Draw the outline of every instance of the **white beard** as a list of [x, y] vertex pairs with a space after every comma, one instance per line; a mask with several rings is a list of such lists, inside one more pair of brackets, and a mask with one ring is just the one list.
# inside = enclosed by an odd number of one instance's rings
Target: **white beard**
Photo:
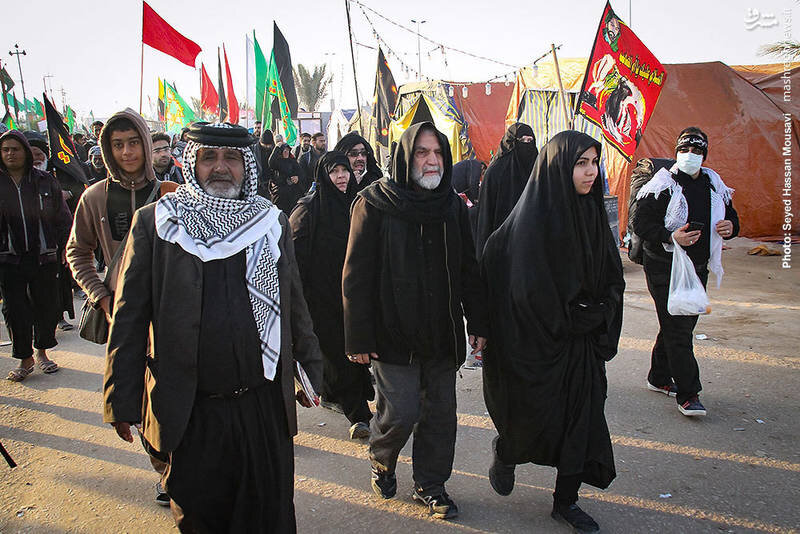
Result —
[[241, 192], [241, 186], [228, 185], [218, 182], [214, 182], [203, 188], [203, 190], [210, 195], [215, 197], [229, 199], [239, 199]]
[[47, 171], [48, 160], [46, 159], [39, 164], [35, 164], [34, 167], [39, 170], [43, 171]]
[[431, 176], [425, 176], [421, 173], [414, 169], [412, 172], [412, 179], [417, 185], [423, 189], [428, 190], [432, 190], [436, 189], [439, 185], [443, 176], [440, 168], [437, 175]]

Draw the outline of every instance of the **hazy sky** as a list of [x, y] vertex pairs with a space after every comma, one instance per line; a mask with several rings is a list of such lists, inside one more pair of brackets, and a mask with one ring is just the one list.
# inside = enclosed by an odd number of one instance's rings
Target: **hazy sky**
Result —
[[[57, 106], [61, 108], [63, 87], [67, 101], [81, 116], [92, 110], [98, 118], [128, 106], [138, 109], [142, 0], [26, 0], [5, 7], [0, 25], [0, 58], [16, 82], [19, 76], [16, 59], [7, 55], [16, 42], [28, 52], [21, 60], [28, 98], [41, 97], [44, 75], [48, 74]], [[329, 96], [351, 108], [355, 103], [344, 0], [312, 0], [304, 2], [237, 0], [150, 0], [150, 5], [175, 28], [204, 48], [200, 56], [213, 80], [217, 79], [216, 47], [226, 44], [238, 100], [245, 100], [245, 34], [254, 30], [266, 54], [272, 47], [272, 23], [275, 19], [290, 44], [294, 65], [327, 63], [335, 78]], [[549, 49], [551, 43], [562, 44], [559, 57], [587, 57], [606, 0], [519, 1], [453, 0], [363, 0], [365, 4], [396, 22], [412, 28], [411, 19], [425, 19], [419, 32], [439, 42], [516, 66], [526, 65]], [[800, 0], [630, 0], [614, 0], [611, 6], [663, 63], [722, 61], [731, 65], [777, 62], [757, 55], [758, 46], [783, 39], [786, 28], [784, 10], [792, 11], [800, 28]], [[514, 69], [446, 51], [448, 67], [435, 46], [422, 40], [422, 74], [439, 79], [479, 82]], [[174, 81], [185, 100], [199, 95], [198, 71], [146, 46], [144, 50], [144, 113], [149, 115], [148, 95], [154, 102], [158, 76]], [[417, 37], [368, 12], [377, 33], [414, 69], [417, 64]], [[372, 96], [377, 51], [363, 46], [355, 46], [361, 102]], [[374, 48], [373, 31], [357, 4], [350, 4], [356, 41]], [[397, 58], [389, 57], [389, 64], [399, 85], [416, 77], [405, 74]], [[753, 25], [753, 14], [750, 10], [759, 10], [761, 22]], [[777, 25], [769, 26], [768, 14], [774, 15]], [[23, 97], [18, 84], [16, 94]]]

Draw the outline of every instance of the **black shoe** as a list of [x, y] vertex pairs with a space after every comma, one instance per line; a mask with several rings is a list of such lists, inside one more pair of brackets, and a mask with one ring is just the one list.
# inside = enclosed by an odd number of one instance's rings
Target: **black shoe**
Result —
[[504, 464], [499, 457], [497, 451], [497, 443], [500, 436], [496, 436], [492, 442], [493, 461], [489, 471], [489, 480], [492, 487], [500, 496], [507, 496], [512, 492], [515, 481], [515, 464]]
[[396, 474], [378, 470], [374, 465], [372, 468], [371, 483], [372, 489], [376, 494], [384, 499], [388, 499], [392, 498], [396, 495], [397, 485]]
[[458, 507], [445, 491], [443, 490], [441, 494], [429, 496], [423, 495], [422, 490], [416, 487], [412, 495], [413, 500], [417, 501], [427, 506], [432, 517], [439, 519], [452, 519], [458, 516]]
[[554, 502], [553, 508], [551, 515], [554, 519], [563, 521], [572, 526], [575, 531], [581, 534], [599, 532], [599, 525], [575, 503], [568, 505], [560, 505]]
[[694, 396], [682, 404], [678, 404], [678, 408], [681, 413], [686, 416], [705, 416], [707, 412], [703, 405], [699, 400], [699, 396]]
[[155, 501], [159, 505], [167, 507], [170, 506], [170, 499], [169, 495], [165, 492], [161, 483], [160, 482], [155, 485], [156, 494]]
[[646, 384], [647, 389], [651, 391], [658, 392], [665, 394], [671, 397], [675, 397], [677, 393], [677, 386], [673, 383], [667, 385], [659, 386], [654, 385], [648, 380]]
[[365, 439], [370, 437], [370, 428], [368, 423], [362, 422], [357, 422], [350, 427], [349, 432], [350, 439], [356, 440], [359, 439]]
[[324, 408], [340, 414], [344, 414], [343, 410], [339, 404], [325, 400], [323, 397], [320, 401], [320, 406]]

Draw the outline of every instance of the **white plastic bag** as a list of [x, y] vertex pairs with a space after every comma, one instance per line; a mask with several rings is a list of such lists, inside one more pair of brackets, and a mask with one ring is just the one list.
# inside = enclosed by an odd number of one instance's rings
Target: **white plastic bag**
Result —
[[687, 254], [679, 244], [674, 243], [668, 301], [667, 305], [668, 311], [671, 315], [697, 315], [710, 313], [709, 299], [701, 282], [695, 271], [692, 261]]

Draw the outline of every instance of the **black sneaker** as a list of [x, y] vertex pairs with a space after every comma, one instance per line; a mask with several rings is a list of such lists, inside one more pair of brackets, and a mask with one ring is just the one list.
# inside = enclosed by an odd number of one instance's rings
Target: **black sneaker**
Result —
[[662, 393], [667, 395], [671, 397], [675, 397], [677, 393], [677, 386], [673, 383], [668, 385], [660, 386], [655, 386], [648, 380], [646, 384], [648, 390]]
[[328, 401], [323, 398], [320, 401], [320, 406], [324, 408], [339, 414], [344, 414], [343, 410], [339, 404], [334, 402]]
[[515, 481], [515, 464], [504, 464], [497, 454], [497, 443], [500, 436], [496, 436], [492, 442], [493, 461], [489, 471], [489, 480], [492, 487], [500, 496], [507, 496], [512, 492]]
[[699, 396], [694, 396], [682, 404], [678, 404], [678, 408], [681, 413], [686, 416], [705, 416], [707, 412], [703, 405], [699, 400]]
[[581, 534], [599, 532], [599, 525], [575, 503], [568, 505], [560, 505], [554, 502], [553, 508], [551, 515], [554, 519], [562, 521], [572, 526], [575, 531]]
[[431, 516], [438, 519], [452, 519], [458, 516], [458, 507], [445, 491], [443, 490], [441, 494], [429, 496], [423, 495], [420, 488], [415, 488], [412, 497], [414, 500], [429, 507], [429, 511]]
[[368, 424], [364, 422], [357, 422], [350, 427], [349, 432], [350, 439], [356, 440], [359, 439], [365, 439], [370, 437], [370, 428]]
[[163, 487], [160, 482], [155, 485], [156, 494], [155, 501], [159, 505], [167, 507], [170, 506], [170, 499], [169, 495], [165, 492]]
[[375, 466], [372, 467], [371, 484], [373, 490], [376, 494], [384, 499], [390, 499], [396, 495], [397, 487], [397, 482], [395, 473], [390, 473], [378, 470]]

